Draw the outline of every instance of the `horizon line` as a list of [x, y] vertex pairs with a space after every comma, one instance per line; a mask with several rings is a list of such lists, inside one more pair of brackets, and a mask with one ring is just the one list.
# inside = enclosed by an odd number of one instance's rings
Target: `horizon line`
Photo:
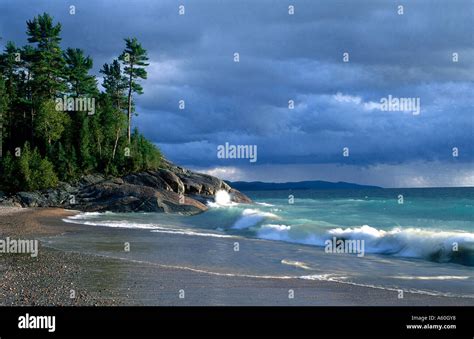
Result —
[[406, 186], [396, 187], [386, 187], [377, 185], [369, 184], [362, 184], [353, 182], [341, 181], [333, 182], [335, 181], [317, 180], [307, 180], [295, 181], [277, 182], [255, 181], [236, 180], [236, 181], [224, 179], [221, 180], [231, 183], [245, 183], [249, 184], [253, 183], [274, 184], [295, 184], [307, 182], [321, 182], [335, 184], [342, 183], [354, 185], [370, 187], [378, 189], [425, 189], [448, 188], [474, 188], [474, 186], [428, 186], [410, 187]]

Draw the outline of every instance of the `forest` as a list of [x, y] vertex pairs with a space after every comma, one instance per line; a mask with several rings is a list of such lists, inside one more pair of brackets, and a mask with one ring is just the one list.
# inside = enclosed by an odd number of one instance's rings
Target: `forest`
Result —
[[0, 190], [10, 192], [40, 190], [57, 186], [60, 181], [71, 182], [86, 174], [99, 173], [109, 176], [117, 176], [133, 172], [156, 169], [160, 167], [162, 156], [160, 150], [135, 129], [132, 130], [132, 119], [137, 113], [134, 99], [144, 91], [141, 82], [147, 78], [148, 54], [136, 38], [124, 38], [124, 50], [117, 52], [117, 58], [103, 65], [100, 70], [102, 83], [92, 74], [93, 60], [81, 48], [61, 48], [61, 23], [55, 23], [50, 14], [44, 13], [26, 22], [27, 45], [21, 47], [10, 41], [5, 42], [5, 47], [0, 57]]

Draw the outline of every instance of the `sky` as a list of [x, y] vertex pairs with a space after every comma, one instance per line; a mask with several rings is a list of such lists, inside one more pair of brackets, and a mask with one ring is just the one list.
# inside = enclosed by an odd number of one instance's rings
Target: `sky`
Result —
[[[94, 73], [100, 76], [98, 71], [105, 62], [110, 62], [123, 51], [125, 37], [137, 37], [149, 55], [148, 79], [142, 82], [144, 94], [135, 98], [137, 115], [133, 124], [162, 150], [166, 157], [178, 164], [230, 180], [285, 182], [307, 180], [343, 181], [393, 187], [474, 186], [474, 40], [473, 36], [474, 4], [473, 0], [429, 1], [338, 1], [260, 0], [256, 1], [194, 0], [169, 1], [121, 0], [0, 0], [0, 49], [10, 39], [21, 45], [26, 44], [26, 21], [46, 11], [62, 24], [63, 47], [81, 48], [94, 59]], [[224, 144], [257, 147], [256, 161], [218, 157], [217, 149]], [[382, 101], [389, 98], [419, 100], [419, 115], [412, 109], [383, 108]], [[184, 16], [179, 13], [179, 5], [184, 5]], [[294, 6], [294, 15], [289, 14], [289, 5]], [[184, 110], [179, 107], [179, 100], [184, 100]], [[239, 62], [235, 62], [235, 53], [239, 53]], [[295, 107], [288, 107], [291, 99]]]

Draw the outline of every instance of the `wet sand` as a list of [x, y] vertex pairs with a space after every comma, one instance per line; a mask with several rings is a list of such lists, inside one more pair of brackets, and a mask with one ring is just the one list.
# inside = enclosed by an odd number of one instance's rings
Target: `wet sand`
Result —
[[[404, 306], [408, 305], [427, 306], [442, 306], [473, 305], [474, 301], [465, 298], [432, 296], [405, 292], [403, 299], [398, 299], [398, 292], [326, 281], [307, 280], [292, 278], [287, 279], [257, 278], [236, 276], [214, 275], [193, 270], [168, 267], [157, 264], [110, 258], [68, 251], [61, 251], [40, 245], [38, 257], [34, 258], [26, 254], [0, 254], [0, 305], [152, 305], [156, 306], [215, 305], [250, 305], [347, 306], [355, 305], [366, 306]], [[64, 223], [61, 219], [77, 212], [58, 209], [34, 209], [0, 208], [0, 238], [4, 239], [8, 236], [12, 238], [33, 239], [59, 235], [65, 232], [87, 232], [91, 226]], [[195, 244], [194, 249], [199, 250], [199, 244]], [[198, 236], [196, 242], [200, 241]]]

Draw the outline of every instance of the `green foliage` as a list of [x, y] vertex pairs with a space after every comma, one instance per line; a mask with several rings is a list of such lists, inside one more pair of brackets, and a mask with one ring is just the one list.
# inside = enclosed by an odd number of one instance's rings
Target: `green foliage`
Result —
[[8, 94], [10, 98], [14, 98], [16, 94], [16, 87], [18, 80], [18, 70], [20, 63], [17, 58], [19, 55], [20, 50], [17, 48], [13, 42], [9, 41], [6, 45], [5, 49], [4, 54], [0, 55], [0, 73], [4, 76], [6, 85], [5, 90], [6, 94]]
[[127, 79], [128, 93], [127, 98], [128, 104], [127, 108], [128, 124], [127, 133], [129, 145], [131, 142], [131, 124], [133, 108], [132, 103], [132, 97], [133, 93], [139, 94], [143, 94], [143, 89], [138, 80], [147, 78], [147, 74], [145, 67], [149, 65], [146, 61], [148, 61], [147, 52], [141, 45], [136, 38], [125, 38], [126, 47], [122, 54], [120, 55], [119, 60], [123, 63], [124, 69]]
[[74, 179], [77, 175], [77, 160], [76, 153], [74, 148], [70, 146], [66, 148], [59, 142], [56, 147], [58, 148], [53, 153], [53, 161], [55, 165], [55, 171], [58, 175], [59, 179], [63, 181], [69, 181]]
[[31, 73], [33, 74], [34, 92], [37, 96], [51, 98], [66, 89], [65, 84], [65, 63], [60, 45], [60, 40], [61, 24], [54, 25], [52, 17], [48, 14], [44, 13], [27, 22], [27, 28], [28, 42], [37, 44], [34, 56], [35, 61], [31, 67]]
[[146, 61], [148, 61], [147, 52], [141, 45], [136, 38], [125, 38], [126, 47], [122, 54], [120, 55], [119, 60], [123, 62], [124, 68], [124, 73], [126, 74], [128, 81], [129, 90], [134, 93], [143, 94], [143, 89], [141, 85], [136, 80], [147, 78], [147, 73], [145, 67], [149, 65]]
[[93, 61], [89, 56], [85, 57], [82, 50], [76, 49], [68, 48], [64, 54], [64, 56], [66, 63], [66, 73], [71, 93], [75, 96], [96, 94], [97, 90], [97, 83], [95, 77], [88, 74], [88, 73], [93, 66]]
[[22, 184], [18, 175], [18, 167], [19, 169], [18, 163], [12, 156], [9, 151], [7, 154], [2, 156], [2, 160], [0, 164], [1, 173], [3, 178], [8, 178], [8, 180], [2, 180], [1, 185], [1, 189], [7, 191], [16, 191], [21, 190]]
[[[61, 25], [54, 22], [51, 16], [45, 13], [27, 22], [28, 45], [20, 47], [9, 41], [0, 55], [0, 118], [4, 129], [0, 140], [4, 156], [0, 160], [0, 189], [10, 191], [38, 190], [56, 186], [59, 181], [71, 181], [87, 173], [102, 173], [116, 176], [131, 172], [159, 168], [162, 156], [158, 148], [148, 141], [137, 131], [131, 134], [131, 116], [135, 111], [132, 95], [144, 93], [139, 81], [146, 79], [147, 52], [135, 38], [125, 39], [125, 50], [109, 64], [105, 63], [101, 70], [105, 92], [101, 93], [97, 87], [97, 78], [89, 73], [93, 66], [93, 60], [80, 49], [67, 48], [64, 52], [61, 48]], [[94, 99], [94, 114], [90, 115], [77, 107], [65, 110], [65, 99]]]
[[84, 119], [81, 130], [80, 135], [80, 144], [79, 151], [80, 149], [81, 168], [84, 173], [90, 173], [96, 166], [96, 159], [94, 156], [92, 135], [91, 134], [91, 130], [89, 126], [89, 119]]
[[131, 143], [130, 148], [130, 155], [127, 160], [127, 170], [130, 172], [137, 172], [149, 169], [156, 169], [160, 168], [162, 156], [159, 150], [151, 143], [147, 140], [135, 129], [132, 135]]
[[21, 156], [19, 157], [13, 158], [9, 152], [3, 160], [2, 163], [2, 174], [10, 179], [8, 182], [4, 182], [3, 188], [9, 191], [16, 191], [20, 190], [33, 191], [57, 186], [58, 182], [58, 179], [54, 171], [53, 164], [46, 158], [42, 158], [37, 148], [32, 151], [28, 143], [25, 143], [21, 152]]
[[127, 78], [123, 76], [120, 64], [118, 60], [114, 59], [112, 64], [104, 64], [100, 72], [104, 75], [102, 86], [105, 88], [106, 92], [111, 99], [113, 104], [115, 108], [119, 109], [123, 109], [127, 104], [127, 98], [125, 95], [125, 91], [128, 87], [127, 82]]
[[4, 136], [5, 130], [4, 125], [6, 120], [5, 118], [7, 113], [8, 103], [8, 96], [6, 92], [5, 83], [1, 77], [0, 78], [0, 129], [1, 127], [0, 134], [0, 149], [4, 150], [3, 149], [3, 142], [5, 138], [5, 134]]
[[46, 140], [49, 145], [53, 142], [59, 140], [68, 122], [69, 118], [67, 114], [62, 111], [56, 110], [56, 106], [54, 102], [50, 100], [41, 103], [36, 121], [35, 128], [36, 134]]

